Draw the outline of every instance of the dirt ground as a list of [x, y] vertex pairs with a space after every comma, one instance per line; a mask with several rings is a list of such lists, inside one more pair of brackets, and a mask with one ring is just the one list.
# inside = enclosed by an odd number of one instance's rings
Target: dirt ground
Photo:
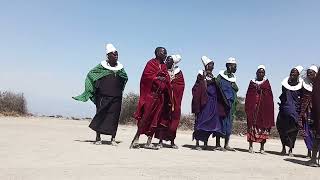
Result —
[[[231, 145], [236, 148], [238, 152], [202, 151], [197, 151], [192, 149], [195, 143], [191, 138], [192, 131], [180, 131], [177, 136], [176, 143], [181, 147], [177, 150], [166, 148], [157, 151], [144, 149], [133, 150], [128, 148], [137, 127], [125, 126], [119, 126], [117, 138], [119, 142], [117, 148], [108, 144], [110, 137], [104, 135], [105, 145], [92, 145], [95, 135], [88, 127], [88, 121], [77, 121], [49, 118], [24, 118], [0, 117], [0, 180], [89, 180], [137, 179], [141, 180], [148, 179], [161, 179], [165, 180], [178, 179], [184, 180], [203, 179], [256, 179], [286, 179], [313, 180], [320, 179], [320, 168], [312, 168], [304, 165], [306, 151], [304, 142], [299, 139], [294, 150], [295, 157], [281, 156], [277, 153], [281, 150], [280, 140], [275, 139], [269, 140], [265, 148], [268, 154], [264, 155], [259, 153], [251, 154], [247, 152], [248, 145], [245, 137], [233, 136], [231, 140]], [[146, 141], [145, 136], [140, 139], [141, 144]], [[208, 143], [214, 146], [214, 138]], [[255, 150], [259, 151], [259, 145], [255, 144]]]

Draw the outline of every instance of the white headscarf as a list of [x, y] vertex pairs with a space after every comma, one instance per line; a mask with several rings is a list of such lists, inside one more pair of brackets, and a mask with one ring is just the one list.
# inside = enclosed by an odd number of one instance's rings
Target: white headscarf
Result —
[[212, 62], [214, 61], [210, 59], [206, 56], [202, 56], [202, 58], [201, 59], [204, 66], [208, 65], [211, 61]]
[[309, 67], [309, 69], [315, 71], [317, 74], [318, 72], [318, 67], [314, 65], [313, 65]]
[[[314, 91], [313, 90], [313, 85], [309, 78], [305, 77], [303, 81], [303, 85], [304, 89], [305, 89], [310, 92]], [[317, 74], [318, 72], [318, 67], [314, 65], [313, 65], [309, 67], [308, 70], [312, 70], [316, 72]]]
[[174, 64], [178, 64], [182, 59], [181, 55], [177, 54], [175, 55], [170, 56], [174, 59], [173, 60]]
[[263, 69], [266, 70], [266, 69], [265, 65], [260, 65], [256, 68], [259, 70], [259, 69]]
[[[202, 58], [201, 59], [204, 66], [208, 65], [211, 61], [212, 62], [214, 61], [206, 56], [202, 56]], [[203, 75], [205, 71], [206, 70], [199, 70], [198, 74], [199, 74]], [[212, 80], [212, 78], [207, 76], [204, 78], [207, 80]]]
[[[102, 61], [101, 64], [104, 68], [114, 71], [117, 71], [122, 69], [123, 67], [123, 65], [118, 61], [117, 60], [117, 65], [114, 67], [110, 66], [108, 62], [108, 57], [107, 55], [106, 60]], [[110, 44], [110, 43], [106, 45], [106, 54], [110, 54], [109, 53], [117, 51], [115, 47], [114, 48], [113, 44]]]
[[[294, 86], [292, 86], [288, 83], [289, 77], [287, 77], [283, 80], [281, 84], [287, 89], [292, 91], [296, 91], [301, 89], [303, 86], [303, 80], [300, 76], [299, 74], [298, 84]], [[303, 70], [303, 68], [300, 64], [299, 66], [294, 67], [294, 69], [297, 69], [299, 73], [300, 75]]]
[[231, 57], [228, 58], [226, 63], [231, 64], [237, 64], [236, 59], [237, 58]]
[[297, 69], [299, 73], [300, 75], [303, 70], [304, 69], [303, 66], [299, 65], [294, 68]]
[[113, 52], [117, 51], [115, 47], [114, 48], [113, 44], [107, 44], [106, 47], [106, 54], [110, 54], [108, 53]]
[[182, 58], [181, 55], [177, 54], [175, 55], [171, 55], [171, 56], [173, 60], [173, 64], [171, 69], [168, 69], [168, 72], [170, 76], [171, 82], [175, 77], [175, 75], [179, 73], [181, 70], [177, 65], [180, 61], [181, 63]]

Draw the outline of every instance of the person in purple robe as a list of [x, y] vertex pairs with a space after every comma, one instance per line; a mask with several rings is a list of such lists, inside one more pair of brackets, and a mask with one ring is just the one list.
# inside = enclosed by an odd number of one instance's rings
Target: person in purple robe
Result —
[[318, 72], [318, 67], [317, 67], [313, 65], [307, 70], [306, 77], [304, 78], [302, 91], [301, 106], [301, 110], [299, 120], [300, 131], [304, 138], [305, 143], [308, 150], [307, 157], [311, 159], [311, 153], [313, 145], [314, 137], [315, 134], [314, 129], [314, 118], [312, 114], [313, 108], [312, 100], [313, 84], [315, 80], [316, 76]]
[[282, 149], [281, 154], [284, 155], [286, 154], [286, 146], [290, 147], [289, 148], [289, 156], [293, 156], [292, 150], [293, 150], [298, 132], [298, 127], [299, 114], [301, 109], [301, 105], [302, 85], [303, 81], [300, 77], [300, 73], [302, 72], [303, 68], [302, 66], [297, 66], [291, 70], [289, 77], [285, 78], [282, 82], [282, 93], [279, 98], [281, 102], [280, 104], [279, 111], [276, 124], [278, 132], [279, 133], [282, 145]]
[[195, 123], [194, 128], [193, 137], [196, 141], [196, 149], [199, 150], [203, 149], [199, 145], [199, 141], [204, 142], [203, 150], [208, 148], [208, 140], [210, 135], [217, 136], [222, 136], [222, 123], [220, 120], [220, 116], [223, 116], [224, 112], [224, 105], [219, 104], [221, 95], [218, 93], [220, 92], [218, 89], [212, 72], [214, 68], [214, 62], [210, 59], [203, 55], [202, 60], [204, 67], [205, 65], [205, 70], [200, 70], [197, 77], [195, 84], [192, 89], [193, 98], [192, 101], [192, 111], [195, 115]]

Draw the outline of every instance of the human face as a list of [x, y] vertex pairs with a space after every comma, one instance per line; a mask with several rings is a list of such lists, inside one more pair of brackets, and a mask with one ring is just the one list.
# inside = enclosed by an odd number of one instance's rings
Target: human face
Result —
[[315, 79], [317, 74], [314, 70], [308, 69], [307, 72], [307, 78], [312, 82], [314, 82]]
[[262, 81], [264, 79], [265, 75], [265, 70], [261, 68], [259, 69], [258, 69], [256, 73], [256, 77], [258, 81]]
[[167, 52], [165, 48], [161, 48], [157, 51], [156, 56], [156, 58], [162, 61], [163, 62], [164, 62], [167, 56]]
[[170, 56], [168, 56], [166, 60], [166, 63], [167, 69], [171, 69], [173, 66], [174, 62], [172, 57]]
[[108, 58], [108, 60], [109, 64], [114, 65], [117, 63], [118, 57], [118, 52], [116, 51], [112, 52], [111, 52], [107, 54]]
[[214, 64], [215, 63], [211, 62], [207, 64], [205, 68], [207, 72], [213, 73], [212, 72], [214, 68]]
[[227, 63], [227, 66], [226, 64], [228, 72], [232, 73], [236, 73], [237, 69], [237, 64], [231, 63]]
[[293, 68], [290, 73], [289, 80], [291, 82], [298, 82], [299, 75], [300, 75], [299, 71], [295, 68]]

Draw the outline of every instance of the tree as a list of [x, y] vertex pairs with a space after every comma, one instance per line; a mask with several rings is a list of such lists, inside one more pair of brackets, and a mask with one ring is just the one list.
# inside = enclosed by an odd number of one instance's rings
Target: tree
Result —
[[133, 115], [136, 110], [139, 98], [139, 95], [135, 93], [129, 92], [131, 93], [126, 94], [123, 99], [122, 102], [122, 108], [120, 116], [120, 124], [124, 124], [133, 123], [134, 121]]

